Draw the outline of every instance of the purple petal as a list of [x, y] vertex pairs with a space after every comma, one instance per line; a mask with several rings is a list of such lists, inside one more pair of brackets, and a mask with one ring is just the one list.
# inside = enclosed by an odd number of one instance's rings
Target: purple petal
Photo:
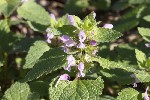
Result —
[[74, 57], [72, 56], [74, 55], [69, 55], [67, 58], [68, 62], [68, 66], [75, 66], [76, 65], [76, 61]]
[[78, 77], [84, 77], [86, 75], [82, 72], [78, 72]]
[[147, 87], [144, 95], [144, 100], [149, 100], [148, 93], [147, 92], [149, 88], [150, 87]]
[[75, 26], [75, 21], [73, 15], [68, 15], [68, 19], [70, 23], [70, 24]]
[[80, 62], [78, 66], [78, 69], [81, 73], [84, 69], [84, 63]]
[[69, 66], [65, 66], [64, 69], [68, 71], [72, 70], [71, 69], [71, 66], [67, 65]]
[[65, 46], [62, 46], [62, 50], [66, 53], [70, 50]]
[[79, 36], [79, 40], [80, 42], [84, 42], [86, 38], [86, 36], [84, 32], [85, 31], [80, 31], [78, 35]]
[[84, 49], [85, 47], [85, 43], [84, 45], [81, 41], [77, 46], [77, 48], [81, 48]]
[[106, 24], [102, 27], [106, 28], [111, 29], [113, 28], [113, 25], [111, 24]]
[[52, 42], [50, 41], [52, 40], [48, 39], [45, 41], [50, 44]]
[[145, 45], [146, 47], [150, 47], [150, 43], [146, 43]]
[[60, 76], [59, 80], [67, 80], [71, 77], [67, 74], [64, 74]]
[[94, 40], [93, 40], [89, 43], [93, 46], [96, 46], [97, 44], [98, 43]]
[[52, 17], [55, 21], [56, 20], [55, 16], [52, 12], [50, 15], [51, 19]]
[[51, 39], [55, 36], [51, 33], [47, 33], [46, 36], [48, 39]]
[[72, 47], [76, 45], [76, 43], [72, 40], [71, 39], [67, 41], [66, 40], [65, 45], [68, 47]]
[[65, 42], [71, 39], [68, 35], [63, 35], [63, 37], [62, 35], [60, 39], [64, 42]]

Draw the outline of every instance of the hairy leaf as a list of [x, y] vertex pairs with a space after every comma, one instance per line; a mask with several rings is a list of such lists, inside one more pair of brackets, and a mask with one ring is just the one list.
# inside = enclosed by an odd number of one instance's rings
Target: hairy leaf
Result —
[[59, 48], [54, 48], [56, 49], [51, 49], [43, 54], [35, 64], [33, 67], [34, 68], [30, 70], [27, 74], [25, 78], [25, 81], [30, 81], [34, 79], [36, 79], [43, 75], [45, 75], [57, 70], [58, 69], [59, 69], [65, 66], [66, 64], [66, 53], [65, 53]]
[[23, 3], [23, 5], [17, 9], [17, 11], [19, 15], [19, 16], [23, 17], [23, 18], [28, 20], [31, 21], [44, 25], [49, 25], [50, 23], [50, 17], [48, 13], [49, 12], [44, 11], [46, 10], [42, 8], [44, 7], [42, 7], [33, 1], [31, 0], [32, 1], [28, 0], [30, 1]]
[[114, 41], [123, 35], [119, 32], [114, 30], [113, 30], [105, 28], [98, 28], [94, 34], [94, 40], [96, 40], [98, 42], [110, 42]]
[[49, 50], [50, 48], [45, 41], [36, 41], [33, 46], [31, 46], [29, 51], [25, 59], [26, 59], [25, 65], [22, 67], [25, 69], [29, 68], [33, 68], [33, 67], [35, 64], [43, 54], [45, 52]]
[[99, 100], [99, 95], [103, 94], [102, 93], [102, 89], [104, 88], [103, 81], [99, 76], [96, 80], [75, 80], [71, 82], [67, 81], [61, 81], [59, 82], [57, 87], [52, 87], [54, 86], [50, 85], [49, 92], [49, 98], [53, 100]]
[[136, 56], [138, 65], [140, 66], [138, 67], [145, 67], [146, 61], [146, 55], [141, 51], [137, 49], [135, 49]]
[[23, 83], [17, 82], [11, 86], [5, 93], [4, 98], [4, 100], [6, 99], [7, 100], [29, 100], [27, 99], [30, 93], [31, 93], [30, 90], [29, 85], [27, 83]]
[[149, 73], [144, 71], [141, 71], [137, 73], [136, 76], [140, 81], [141, 82], [150, 82], [150, 74]]
[[148, 28], [146, 28], [138, 27], [138, 30], [140, 34], [143, 38], [145, 40], [148, 42], [150, 42], [150, 29]]
[[142, 97], [140, 93], [136, 90], [132, 88], [127, 88], [125, 89], [124, 89], [120, 92], [118, 98], [117, 96], [117, 100], [142, 100]]

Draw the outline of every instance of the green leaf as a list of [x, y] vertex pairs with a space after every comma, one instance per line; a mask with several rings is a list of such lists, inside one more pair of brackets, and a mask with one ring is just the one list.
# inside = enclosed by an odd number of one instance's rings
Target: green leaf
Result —
[[137, 7], [132, 9], [121, 17], [119, 20], [113, 23], [114, 27], [114, 29], [118, 31], [123, 32], [127, 31], [135, 27], [139, 24], [139, 20], [138, 19], [141, 15], [140, 16], [142, 9], [143, 11], [144, 7], [140, 6]]
[[64, 51], [59, 48], [53, 48], [55, 49], [51, 49], [43, 54], [35, 64], [33, 67], [34, 68], [30, 70], [27, 74], [25, 78], [25, 81], [31, 81], [31, 80], [39, 78], [40, 76], [48, 74], [53, 72], [54, 71], [55, 71], [62, 68], [66, 65], [66, 53], [62, 52]]
[[41, 95], [39, 96], [47, 96], [48, 94], [49, 82], [37, 81], [33, 82], [32, 82], [28, 85], [30, 85], [31, 92], [37, 93]]
[[150, 15], [146, 15], [148, 16], [143, 17], [143, 19], [149, 22], [150, 22]]
[[142, 95], [136, 90], [132, 88], [125, 88], [127, 89], [123, 89], [120, 93], [119, 91], [119, 97], [118, 95], [117, 100], [142, 100]]
[[25, 59], [26, 59], [25, 65], [23, 67], [24, 69], [33, 68], [33, 67], [35, 64], [43, 54], [45, 52], [49, 50], [50, 48], [46, 42], [44, 41], [36, 41], [33, 46], [31, 46], [29, 51]]
[[11, 86], [5, 93], [4, 98], [4, 100], [6, 99], [7, 100], [29, 100], [27, 99], [30, 93], [30, 89], [28, 84], [27, 83], [23, 83], [17, 82]]
[[75, 80], [71, 82], [67, 81], [61, 81], [59, 82], [57, 87], [53, 87], [53, 84], [50, 84], [49, 93], [49, 98], [52, 100], [99, 100], [99, 95], [103, 94], [102, 93], [102, 89], [104, 88], [103, 80], [99, 77], [95, 80]]
[[148, 28], [146, 28], [138, 27], [138, 30], [140, 34], [143, 38], [145, 40], [148, 42], [150, 42], [150, 29]]
[[141, 51], [137, 49], [135, 49], [136, 56], [138, 65], [140, 66], [138, 67], [145, 67], [146, 62], [147, 58], [146, 60], [146, 55]]
[[27, 20], [31, 21], [44, 25], [50, 25], [50, 18], [49, 13], [45, 11], [45, 9], [33, 1], [31, 0], [32, 1], [28, 0], [30, 1], [23, 3], [23, 5], [18, 8], [17, 11], [19, 15], [20, 16]]
[[68, 0], [65, 6], [65, 12], [66, 12], [70, 14], [79, 14], [80, 11], [81, 13], [83, 9], [87, 8], [89, 4], [88, 1], [89, 0]]
[[113, 30], [105, 28], [98, 28], [94, 34], [94, 40], [96, 40], [98, 42], [110, 42], [114, 41], [123, 35], [119, 32], [114, 30]]
[[29, 95], [27, 100], [41, 100], [40, 97], [40, 95], [39, 94], [34, 92], [35, 93], [32, 93]]
[[112, 7], [113, 10], [118, 11], [123, 10], [130, 6], [130, 3], [129, 5], [128, 0], [120, 0], [116, 2]]
[[140, 81], [141, 82], [150, 82], [150, 74], [149, 73], [144, 71], [141, 71], [135, 74], [136, 75], [136, 79], [137, 77]]
[[1, 0], [0, 3], [0, 12], [2, 12], [5, 16], [9, 17], [15, 10], [20, 3], [21, 3], [20, 0]]
[[132, 4], [146, 4], [150, 3], [150, 1], [148, 0], [129, 0], [129, 3]]
[[92, 0], [91, 3], [92, 6], [96, 7], [96, 9], [104, 10], [108, 10], [111, 5], [111, 0]]
[[90, 57], [89, 60], [91, 61], [95, 61], [99, 63], [101, 67], [102, 65], [102, 68], [107, 69], [112, 69], [116, 68], [125, 70], [129, 72], [136, 72], [136, 69], [131, 67], [127, 65], [125, 66], [121, 63], [113, 61], [110, 61], [104, 58], [98, 57]]

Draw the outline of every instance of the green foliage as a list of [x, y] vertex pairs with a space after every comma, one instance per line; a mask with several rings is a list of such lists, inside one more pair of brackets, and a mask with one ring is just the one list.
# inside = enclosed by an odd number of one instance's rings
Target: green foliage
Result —
[[98, 9], [104, 10], [108, 10], [110, 8], [111, 4], [111, 0], [91, 0], [91, 5], [97, 8]]
[[150, 82], [150, 74], [149, 73], [144, 71], [141, 71], [137, 73], [136, 76], [140, 81], [141, 82]]
[[30, 89], [28, 84], [27, 83], [23, 83], [17, 82], [11, 86], [5, 93], [4, 98], [4, 100], [28, 100], [28, 97], [30, 93]]
[[61, 50], [59, 49], [61, 48], [53, 48], [55, 49], [51, 49], [43, 54], [39, 59], [38, 62], [37, 62], [34, 64], [33, 69], [30, 70], [27, 74], [25, 78], [25, 81], [31, 81], [31, 80], [39, 78], [40, 76], [48, 74], [53, 72], [54, 71], [58, 70], [59, 69], [60, 69], [66, 65], [66, 56], [65, 56], [66, 54]]
[[9, 17], [15, 10], [21, 2], [19, 1], [21, 0], [1, 0], [0, 5], [0, 12], [4, 14], [5, 16]]
[[114, 41], [123, 35], [121, 33], [117, 31], [104, 28], [98, 28], [95, 33], [94, 35], [94, 39], [98, 42], [110, 42]]
[[44, 41], [36, 41], [32, 47], [31, 45], [29, 52], [28, 50], [28, 54], [25, 59], [26, 59], [25, 65], [23, 67], [24, 69], [33, 68], [33, 67], [35, 64], [43, 54], [45, 52], [49, 50], [50, 49], [46, 42]]
[[148, 15], [143, 18], [143, 19], [149, 22], [150, 22], [150, 15]]
[[61, 99], [66, 100], [99, 100], [99, 95], [103, 94], [102, 93], [102, 89], [104, 88], [103, 81], [99, 76], [96, 80], [82, 80], [66, 81], [61, 81], [59, 82], [57, 87], [54, 87], [54, 83], [52, 83], [50, 84], [49, 93], [49, 98], [53, 100], [63, 100]]
[[131, 88], [128, 88], [124, 89], [120, 92], [118, 98], [117, 96], [117, 100], [141, 100], [142, 98], [142, 94], [141, 94], [136, 90]]
[[139, 49], [135, 49], [136, 56], [138, 65], [140, 66], [138, 67], [145, 67], [146, 60], [146, 56], [143, 52], [138, 50]]
[[89, 3], [88, 4], [88, 0], [67, 0], [67, 2], [65, 6], [65, 12], [69, 13], [70, 14], [76, 14], [80, 12], [84, 9], [88, 7]]
[[29, 1], [22, 4], [22, 6], [20, 6], [17, 10], [17, 11], [19, 15], [20, 16], [27, 20], [32, 21], [39, 24], [46, 25], [50, 25], [50, 14], [49, 16], [48, 12], [44, 11], [46, 10], [42, 8], [42, 7], [31, 0], [29, 0]]
[[138, 27], [138, 30], [140, 34], [143, 38], [145, 40], [148, 42], [150, 42], [150, 29], [148, 28], [146, 28]]

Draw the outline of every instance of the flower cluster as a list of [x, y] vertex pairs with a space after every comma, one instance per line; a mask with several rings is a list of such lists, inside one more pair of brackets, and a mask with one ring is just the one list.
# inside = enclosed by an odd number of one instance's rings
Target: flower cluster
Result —
[[[97, 45], [97, 42], [93, 39], [94, 33], [94, 31], [89, 32], [92, 34], [89, 34], [86, 30], [82, 29], [79, 29], [77, 35], [79, 35], [75, 38], [73, 38], [67, 35], [63, 35], [59, 37], [60, 43], [61, 43], [61, 47], [64, 52], [68, 54], [66, 61], [67, 59], [67, 66], [64, 66], [64, 69], [70, 72], [73, 69], [75, 69], [75, 72], [77, 72], [76, 78], [85, 77], [85, 71], [84, 71], [86, 67], [85, 65], [86, 61], [87, 63], [89, 62], [87, 57], [89, 56], [87, 55], [94, 55], [92, 56], [96, 55], [97, 49], [95, 49]], [[47, 36], [46, 34], [47, 41], [46, 39], [47, 43], [51, 43], [51, 38], [52, 40], [54, 36], [51, 32], [50, 34], [50, 28], [49, 28], [45, 31], [47, 31]], [[75, 27], [77, 26], [77, 23], [76, 23], [73, 15], [68, 15], [68, 19], [69, 23]], [[67, 80], [69, 79], [69, 75], [68, 74], [64, 74], [60, 76], [56, 85], [57, 87], [58, 82], [61, 80]], [[106, 24], [102, 27], [106, 28], [110, 28], [109, 29], [113, 28], [113, 25], [111, 24]], [[85, 50], [87, 48], [94, 48], [92, 52], [89, 52]], [[78, 52], [74, 54], [70, 54], [74, 49], [78, 51]], [[55, 21], [55, 17], [54, 14], [50, 14], [51, 18], [53, 18]], [[96, 16], [95, 12], [93, 15], [93, 18], [97, 17]], [[76, 57], [76, 55], [80, 55], [80, 57]], [[83, 53], [84, 52], [86, 53]]]

